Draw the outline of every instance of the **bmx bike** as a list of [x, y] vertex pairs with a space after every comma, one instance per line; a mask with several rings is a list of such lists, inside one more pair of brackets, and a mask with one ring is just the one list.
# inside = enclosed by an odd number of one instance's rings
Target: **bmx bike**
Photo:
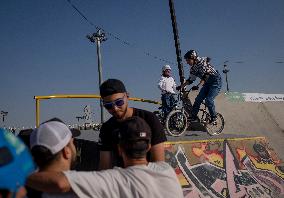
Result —
[[[191, 90], [190, 88], [188, 91], [180, 91], [178, 95], [178, 97], [177, 104], [169, 114], [164, 119], [162, 123], [163, 123], [165, 127], [168, 134], [172, 136], [182, 136], [192, 123], [190, 119], [192, 106], [191, 102], [188, 96], [188, 95]], [[200, 122], [206, 129], [207, 133], [213, 136], [214, 135], [219, 135], [223, 131], [225, 123], [223, 116], [219, 113], [216, 114], [216, 120], [213, 122], [211, 122], [211, 117], [207, 109], [205, 102], [202, 102], [202, 106], [199, 110], [198, 117]], [[182, 103], [179, 106], [178, 103]]]

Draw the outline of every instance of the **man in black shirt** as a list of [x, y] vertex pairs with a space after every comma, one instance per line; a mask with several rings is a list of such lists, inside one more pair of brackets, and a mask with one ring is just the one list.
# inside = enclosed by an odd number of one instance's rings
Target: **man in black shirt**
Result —
[[133, 116], [137, 116], [143, 118], [151, 128], [152, 134], [151, 142], [152, 144], [151, 150], [149, 151], [148, 158], [151, 161], [164, 161], [164, 143], [167, 139], [165, 133], [161, 124], [157, 117], [151, 112], [145, 110], [134, 108], [128, 106], [128, 98], [129, 96], [124, 85], [120, 80], [114, 79], [109, 79], [100, 85], [100, 94], [102, 98], [104, 106], [112, 116], [111, 118], [102, 125], [99, 136], [100, 160], [99, 166], [100, 170], [112, 168], [114, 166], [123, 166], [122, 160], [118, 156], [118, 151], [117, 147], [118, 141], [118, 132], [120, 125], [122, 121]]

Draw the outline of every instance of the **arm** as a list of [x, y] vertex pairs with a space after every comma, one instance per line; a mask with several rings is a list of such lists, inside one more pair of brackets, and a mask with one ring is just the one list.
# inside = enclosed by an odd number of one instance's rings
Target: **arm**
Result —
[[196, 86], [200, 86], [201, 85], [202, 87], [205, 82], [205, 80], [200, 80], [199, 84]]
[[161, 77], [158, 83], [158, 87], [162, 92], [164, 90], [163, 83], [164, 85], [163, 78]]
[[183, 84], [182, 83], [180, 87], [181, 91], [185, 86], [192, 84], [193, 81], [192, 81], [188, 79], [189, 80], [186, 80]]
[[112, 158], [111, 151], [100, 151], [100, 157], [99, 166], [99, 170], [111, 169], [112, 167]]
[[26, 185], [30, 187], [43, 192], [57, 193], [60, 192], [68, 192], [72, 189], [71, 188], [70, 184], [65, 175], [61, 172], [49, 172], [45, 171], [47, 172], [40, 172], [34, 173], [28, 177]]
[[151, 160], [152, 162], [161, 161], [165, 161], [164, 145], [164, 143], [160, 143], [152, 146], [150, 151], [151, 153]]

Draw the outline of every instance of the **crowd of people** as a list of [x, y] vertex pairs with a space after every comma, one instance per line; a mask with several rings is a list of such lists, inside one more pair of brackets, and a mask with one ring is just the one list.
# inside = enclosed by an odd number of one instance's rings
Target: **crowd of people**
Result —
[[[80, 136], [80, 131], [76, 129], [70, 129], [61, 119], [55, 118], [42, 122], [39, 127], [33, 130], [30, 135], [29, 148], [18, 138], [5, 130], [1, 129], [0, 138], [0, 198], [17, 197], [84, 197], [163, 197], [183, 197], [183, 191], [174, 170], [165, 160], [164, 144], [167, 140], [163, 127], [157, 117], [151, 111], [130, 107], [128, 101], [129, 95], [123, 82], [117, 79], [108, 79], [100, 85], [100, 93], [104, 108], [113, 116], [103, 124], [100, 130], [98, 145], [99, 149], [99, 170], [87, 171], [78, 171], [72, 170], [76, 164], [77, 153], [73, 138]], [[200, 58], [195, 51], [191, 50], [185, 54], [184, 58], [190, 66], [190, 76], [181, 86], [176, 86], [175, 80], [171, 75], [171, 67], [167, 65], [163, 66], [161, 79], [159, 81], [158, 86], [161, 91], [162, 106], [165, 114], [169, 113], [175, 101], [175, 91], [183, 89], [186, 85], [191, 84], [198, 76], [201, 80], [195, 89], [202, 86], [193, 106], [193, 118], [196, 118], [200, 104], [205, 98], [213, 122], [215, 114], [214, 99], [220, 90], [221, 82], [220, 75], [205, 58]]]

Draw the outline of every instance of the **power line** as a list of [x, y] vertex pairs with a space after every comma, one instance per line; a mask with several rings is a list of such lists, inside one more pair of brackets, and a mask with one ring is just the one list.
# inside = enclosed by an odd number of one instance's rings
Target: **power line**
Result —
[[[136, 47], [135, 45], [130, 43], [131, 42], [126, 41], [111, 33], [100, 27], [96, 25], [90, 20], [86, 17], [87, 16], [75, 6], [71, 1], [72, 0], [66, 0], [75, 11], [90, 25], [94, 27], [98, 30], [102, 30], [106, 34], [111, 37], [119, 41], [125, 45], [132, 47]], [[177, 65], [177, 64], [165, 59], [159, 57], [147, 51], [143, 51], [144, 56], [145, 55], [169, 64], [173, 65]]]

